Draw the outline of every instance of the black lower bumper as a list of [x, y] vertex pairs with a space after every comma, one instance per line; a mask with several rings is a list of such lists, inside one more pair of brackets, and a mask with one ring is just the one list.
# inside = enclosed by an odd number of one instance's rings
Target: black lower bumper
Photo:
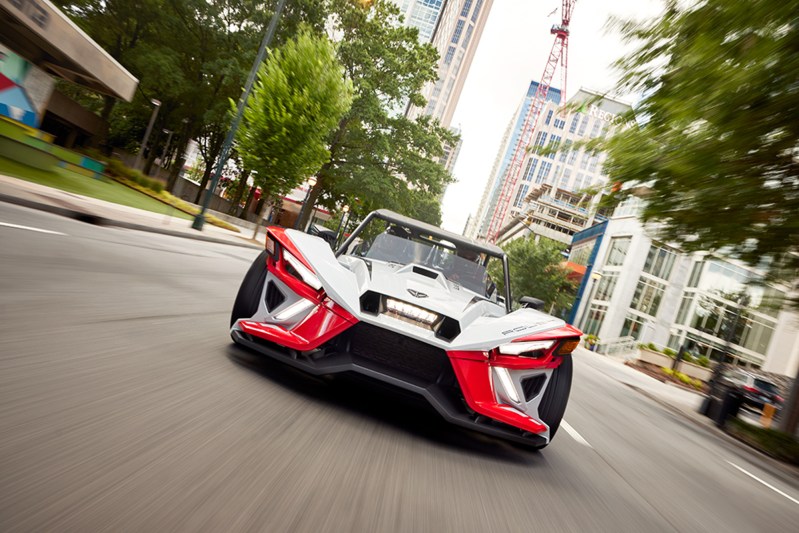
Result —
[[341, 373], [355, 373], [421, 396], [446, 420], [456, 425], [486, 434], [534, 447], [544, 447], [548, 440], [541, 435], [533, 434], [475, 413], [468, 408], [463, 400], [449, 361], [439, 364], [438, 374], [434, 375], [437, 366], [428, 364], [421, 372], [415, 372], [383, 357], [370, 357], [345, 335], [343, 339], [330, 343], [321, 349], [308, 352], [299, 352], [234, 329], [230, 334], [235, 342], [313, 375], [329, 375]]

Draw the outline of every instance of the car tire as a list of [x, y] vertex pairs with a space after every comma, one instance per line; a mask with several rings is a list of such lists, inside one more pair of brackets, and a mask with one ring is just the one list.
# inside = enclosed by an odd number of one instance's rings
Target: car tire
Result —
[[564, 414], [566, 408], [570, 393], [573, 371], [573, 366], [572, 355], [563, 355], [561, 364], [553, 371], [550, 381], [539, 406], [539, 418], [548, 425], [550, 429], [549, 437], [551, 441], [558, 429]]
[[242, 282], [234, 303], [231, 315], [230, 326], [232, 327], [237, 320], [251, 317], [257, 312], [267, 273], [266, 262], [267, 253], [264, 250], [254, 261], [247, 272]]

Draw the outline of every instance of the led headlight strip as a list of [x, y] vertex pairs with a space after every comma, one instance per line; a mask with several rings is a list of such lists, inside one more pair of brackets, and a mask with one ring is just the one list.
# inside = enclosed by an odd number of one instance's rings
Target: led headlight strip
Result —
[[552, 347], [555, 341], [553, 340], [549, 340], [545, 341], [518, 342], [501, 345], [498, 349], [500, 353], [508, 355], [522, 355], [526, 353], [546, 350]]
[[436, 314], [421, 308], [392, 298], [387, 298], [386, 305], [389, 312], [393, 313], [422, 322], [431, 326], [437, 319], [439, 315]]
[[304, 282], [316, 290], [322, 289], [322, 284], [316, 275], [309, 269], [298, 259], [286, 250], [284, 248], [283, 253], [284, 259], [296, 270]]

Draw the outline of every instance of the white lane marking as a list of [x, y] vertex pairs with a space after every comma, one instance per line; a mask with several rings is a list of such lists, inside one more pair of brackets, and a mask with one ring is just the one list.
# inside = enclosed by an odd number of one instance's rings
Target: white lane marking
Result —
[[579, 443], [588, 447], [593, 447], [569, 424], [564, 420], [562, 420], [560, 425], [573, 439]]
[[59, 235], [66, 236], [65, 233], [37, 228], [20, 225], [8, 223], [0, 222], [0, 226], [8, 227], [10, 228], [27, 230], [41, 233]]
[[764, 481], [740, 467], [728, 461], [725, 461], [729, 464], [743, 473], [776, 492], [781, 495], [788, 499], [794, 503], [799, 504], [799, 500], [795, 499], [784, 492]]

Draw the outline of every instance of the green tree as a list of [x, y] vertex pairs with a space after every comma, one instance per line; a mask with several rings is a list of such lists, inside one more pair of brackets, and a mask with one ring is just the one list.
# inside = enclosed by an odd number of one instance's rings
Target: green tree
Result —
[[[317, 174], [317, 183], [311, 193], [310, 200], [332, 207], [341, 202], [353, 204], [356, 197], [365, 211], [382, 207], [409, 214], [418, 214], [421, 198], [439, 197], [451, 177], [435, 159], [443, 155], [443, 144], [455, 144], [455, 136], [427, 117], [412, 121], [401, 115], [407, 102], [424, 104], [420, 91], [425, 83], [436, 79], [437, 52], [430, 44], [420, 44], [417, 29], [402, 26], [398, 8], [392, 3], [384, 0], [366, 8], [351, 0], [331, 0], [331, 25], [339, 41], [337, 52], [348, 78], [353, 81], [355, 92], [352, 108], [341, 120], [329, 139], [330, 157]], [[440, 220], [440, 205], [423, 199], [427, 209], [424, 213], [425, 219]]]
[[[207, 182], [219, 153], [229, 122], [229, 100], [238, 98], [277, 0], [266, 2], [255, 0], [59, 0], [58, 5], [85, 31], [141, 81], [133, 102], [124, 103], [76, 89], [69, 94], [110, 121], [109, 147], [120, 147], [131, 150], [137, 149], [150, 115], [152, 97], [160, 100], [162, 105], [149, 145], [153, 148], [147, 161], [148, 167], [156, 155], [161, 153], [166, 137], [160, 133], [165, 128], [175, 131], [171, 144], [182, 157], [189, 139], [197, 139], [204, 159], [203, 184]], [[297, 32], [300, 25], [305, 24], [321, 32], [327, 15], [323, 0], [291, 0], [284, 10], [274, 42], [278, 46]], [[170, 189], [183, 163], [180, 159], [173, 168]]]
[[639, 122], [612, 137], [602, 146], [609, 152], [604, 171], [621, 183], [647, 185], [643, 218], [663, 223], [663, 236], [689, 250], [725, 250], [752, 264], [773, 264], [790, 268], [773, 270], [774, 275], [793, 278], [799, 265], [799, 158], [799, 91], [797, 81], [799, 66], [799, 1], [768, 0], [753, 3], [730, 0], [689, 4], [670, 1], [663, 16], [644, 22], [614, 21], [626, 40], [637, 45], [634, 51], [616, 63], [623, 75], [618, 89], [623, 92], [644, 92], [636, 113]]
[[[644, 219], [661, 222], [664, 237], [680, 244], [687, 250], [722, 250], [753, 264], [770, 267], [771, 277], [795, 283], [799, 261], [799, 66], [799, 0], [746, 2], [727, 0], [689, 4], [669, 0], [661, 17], [643, 22], [615, 20], [614, 24], [636, 49], [616, 63], [624, 74], [617, 88], [624, 92], [642, 91], [644, 96], [637, 110], [639, 123], [610, 138], [605, 145], [608, 155], [605, 171], [627, 185], [645, 185], [649, 192], [645, 198]], [[799, 383], [797, 379], [783, 418], [783, 429], [794, 433], [799, 421]]]
[[329, 134], [349, 108], [352, 100], [352, 83], [344, 78], [343, 68], [336, 57], [334, 48], [327, 38], [312, 35], [307, 31], [302, 31], [298, 36], [273, 52], [263, 65], [246, 108], [241, 126], [237, 133], [238, 149], [245, 166], [258, 172], [256, 182], [267, 195], [285, 194], [300, 184], [302, 180], [314, 174], [329, 157], [326, 143]]
[[[503, 247], [508, 256], [513, 297], [517, 300], [522, 296], [531, 296], [545, 301], [545, 310], [559, 316], [570, 307], [575, 296], [576, 284], [568, 279], [568, 272], [562, 265], [564, 259], [561, 253], [562, 245], [554, 241], [542, 238], [537, 242], [530, 238], [512, 240]], [[504, 280], [501, 263], [495, 262], [489, 265], [489, 273], [497, 285], [500, 294], [504, 293]]]

